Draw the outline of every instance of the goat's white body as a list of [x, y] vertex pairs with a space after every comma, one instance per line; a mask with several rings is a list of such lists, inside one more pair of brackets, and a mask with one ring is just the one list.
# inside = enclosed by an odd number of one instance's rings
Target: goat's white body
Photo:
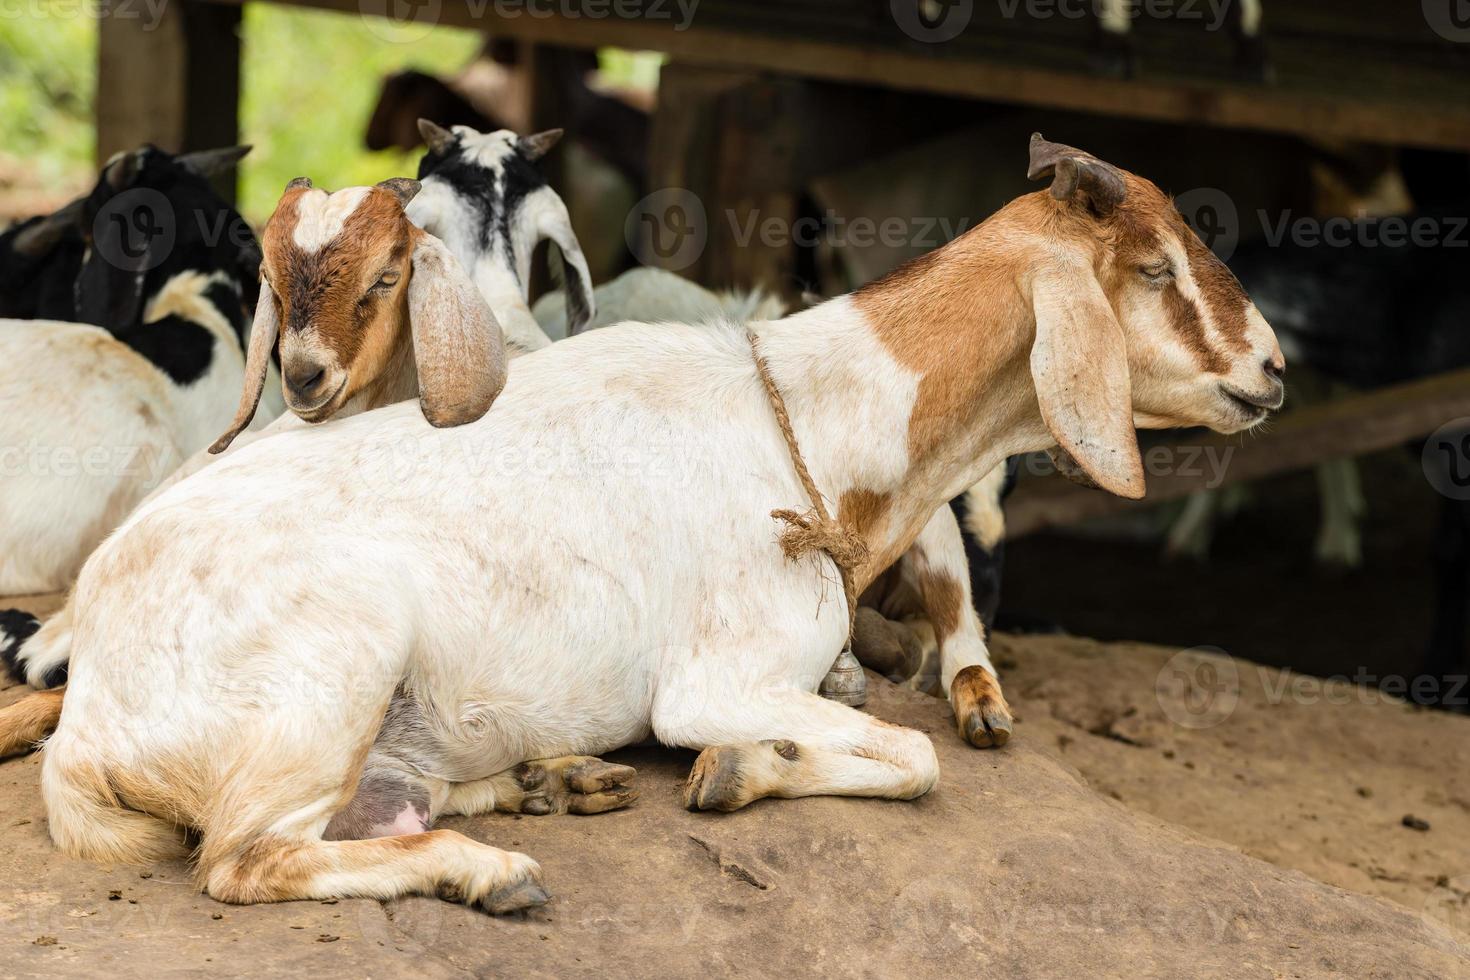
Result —
[[[626, 321], [653, 322], [698, 323], [716, 319], [725, 319], [738, 323], [776, 318], [786, 313], [781, 300], [760, 290], [716, 293], [666, 270], [650, 267], [641, 267], [630, 270], [595, 288], [596, 313], [588, 325], [589, 329]], [[564, 291], [556, 291], [539, 298], [532, 311], [542, 330], [553, 342], [567, 335], [566, 299]]]
[[[154, 498], [100, 549], [79, 580], [72, 678], [52, 753], [136, 768], [187, 752], [211, 773], [223, 774], [242, 731], [296, 759], [304, 748], [335, 761], [344, 742], [372, 735], [388, 696], [403, 682], [426, 707], [445, 754], [442, 779], [465, 783], [528, 759], [604, 752], [654, 734], [665, 743], [701, 747], [722, 742], [710, 719], [739, 732], [755, 728], [743, 711], [769, 712], [782, 695], [814, 690], [841, 644], [848, 618], [834, 570], [823, 555], [788, 563], [777, 543], [772, 507], [804, 505], [804, 496], [739, 331], [627, 323], [522, 359], [489, 415], [456, 429], [431, 429], [411, 402], [259, 441]], [[907, 417], [828, 402], [816, 417], [824, 426], [845, 418], [842, 432], [804, 427], [806, 401], [797, 393], [791, 407], [816, 478], [842, 473], [891, 481], [903, 473]], [[884, 403], [911, 401], [917, 382], [857, 324], [848, 348], [870, 377], [891, 378]], [[138, 675], [152, 679], [126, 717], [102, 708]], [[906, 778], [933, 781], [932, 751], [920, 762]]]
[[201, 297], [209, 279], [191, 272], [173, 279], [145, 311], [144, 324], [175, 312], [210, 330], [214, 346], [207, 371], [189, 385], [178, 385], [158, 367], [98, 326], [56, 321], [0, 321], [0, 361], [9, 367], [0, 387], [0, 440], [4, 490], [0, 495], [0, 594], [13, 595], [60, 590], [71, 583], [88, 554], [146, 494], [155, 488], [191, 454], [209, 442], [228, 421], [243, 377], [243, 353], [227, 321]]

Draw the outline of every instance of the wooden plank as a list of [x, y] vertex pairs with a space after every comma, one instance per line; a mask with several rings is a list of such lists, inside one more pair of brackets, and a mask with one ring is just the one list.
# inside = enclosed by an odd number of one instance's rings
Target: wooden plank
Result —
[[[156, 15], [144, 7], [121, 0], [108, 0], [99, 10], [99, 45], [96, 105], [99, 165], [114, 153], [149, 142], [173, 152], [233, 145], [238, 139], [240, 8], [191, 2], [163, 4]], [[219, 189], [233, 199], [233, 179], [224, 178]]]
[[[1101, 78], [1085, 72], [1002, 60], [1004, 48], [976, 29], [974, 46], [989, 45], [982, 55], [952, 56], [966, 45], [904, 45], [890, 21], [884, 36], [872, 24], [856, 23], [851, 32], [868, 40], [832, 40], [833, 31], [772, 34], [769, 8], [762, 33], [759, 18], [749, 27], [733, 27], [718, 9], [703, 4], [692, 24], [680, 31], [674, 19], [659, 20], [528, 15], [498, 16], [494, 6], [443, 0], [436, 22], [534, 41], [576, 47], [614, 46], [662, 51], [690, 64], [737, 69], [748, 69], [925, 92], [1147, 119], [1291, 133], [1312, 137], [1470, 150], [1470, 100], [1456, 97], [1466, 75], [1459, 71], [1419, 73], [1414, 62], [1381, 64], [1379, 74], [1390, 81], [1405, 70], [1422, 81], [1391, 99], [1344, 93], [1374, 63], [1354, 58], [1315, 82], [1316, 88], [1233, 84], [1216, 81], [1152, 77], [1129, 81]], [[301, 5], [360, 14], [359, 0], [286, 0]], [[1448, 58], [1463, 47], [1446, 43], [1422, 49]], [[1080, 69], [1084, 53], [1071, 50]]]
[[[1057, 477], [1025, 481], [1007, 505], [1007, 535], [1013, 538], [1049, 528], [1180, 498], [1197, 490], [1249, 481], [1305, 468], [1329, 459], [1356, 456], [1386, 449], [1426, 436], [1452, 420], [1470, 417], [1470, 368], [1286, 413], [1273, 423], [1272, 430], [1261, 435], [1225, 436], [1210, 434], [1175, 445], [1176, 450], [1150, 464], [1146, 450], [1147, 495], [1143, 501], [1129, 501], [1101, 491], [1082, 488]], [[1204, 465], [1202, 459], [1223, 464], [1223, 478], [1215, 465]]]

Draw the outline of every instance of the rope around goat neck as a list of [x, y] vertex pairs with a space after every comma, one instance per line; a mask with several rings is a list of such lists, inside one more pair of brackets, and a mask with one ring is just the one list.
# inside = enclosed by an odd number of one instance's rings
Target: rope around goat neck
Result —
[[760, 352], [759, 339], [748, 327], [746, 333], [758, 373], [787, 446], [794, 468], [813, 506], [804, 512], [787, 509], [772, 510], [771, 516], [789, 525], [780, 535], [780, 543], [787, 560], [794, 561], [815, 550], [825, 551], [838, 568], [847, 605], [849, 626], [843, 650], [850, 650], [857, 608], [857, 597], [854, 570], [869, 559], [869, 547], [859, 534], [831, 517], [801, 454], [783, 398], [770, 373], [769, 366]]

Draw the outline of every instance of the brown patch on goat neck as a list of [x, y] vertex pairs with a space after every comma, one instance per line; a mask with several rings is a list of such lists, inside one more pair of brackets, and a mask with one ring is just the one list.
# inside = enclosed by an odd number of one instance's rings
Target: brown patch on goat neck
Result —
[[1030, 309], [1018, 286], [1038, 231], [1057, 223], [1057, 211], [1045, 194], [1031, 194], [1012, 202], [990, 219], [938, 249], [905, 264], [853, 294], [853, 304], [865, 316], [885, 348], [901, 365], [921, 376], [909, 423], [910, 462], [918, 462], [959, 432], [970, 429], [979, 402], [998, 374], [1029, 342], [1022, 329], [1031, 323]]

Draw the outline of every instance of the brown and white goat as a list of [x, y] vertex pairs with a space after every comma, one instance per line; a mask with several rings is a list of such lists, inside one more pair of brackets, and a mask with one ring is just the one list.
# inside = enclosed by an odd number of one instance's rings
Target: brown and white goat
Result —
[[[827, 794], [911, 799], [930, 790], [940, 775], [929, 739], [815, 695], [848, 624], [825, 557], [786, 561], [769, 511], [805, 499], [740, 328], [625, 324], [575, 337], [522, 360], [491, 411], [473, 424], [438, 430], [404, 404], [260, 441], [170, 489], [106, 542], [82, 572], [72, 678], [59, 727], [46, 746], [42, 782], [51, 836], [66, 853], [106, 860], [144, 860], [177, 846], [176, 827], [199, 831], [198, 873], [210, 895], [232, 902], [434, 893], [497, 911], [545, 901], [536, 862], [441, 829], [368, 840], [325, 840], [332, 819], [352, 803], [369, 754], [398, 761], [428, 814], [480, 812], [498, 804], [504, 771], [523, 759], [605, 751], [649, 737], [701, 751], [684, 793], [690, 808], [732, 810], [761, 798]], [[1206, 425], [1230, 433], [1258, 424], [1280, 401], [1283, 363], [1272, 331], [1155, 186], [1082, 153], [1036, 139], [1031, 172], [1053, 176], [1051, 191], [1021, 197], [954, 243], [853, 295], [753, 327], [814, 478], [873, 553], [860, 587], [907, 549], [934, 512], [1010, 454], [1060, 445], [1099, 486], [1137, 498], [1145, 488], [1134, 426]], [[450, 387], [485, 388], [467, 376]]]

